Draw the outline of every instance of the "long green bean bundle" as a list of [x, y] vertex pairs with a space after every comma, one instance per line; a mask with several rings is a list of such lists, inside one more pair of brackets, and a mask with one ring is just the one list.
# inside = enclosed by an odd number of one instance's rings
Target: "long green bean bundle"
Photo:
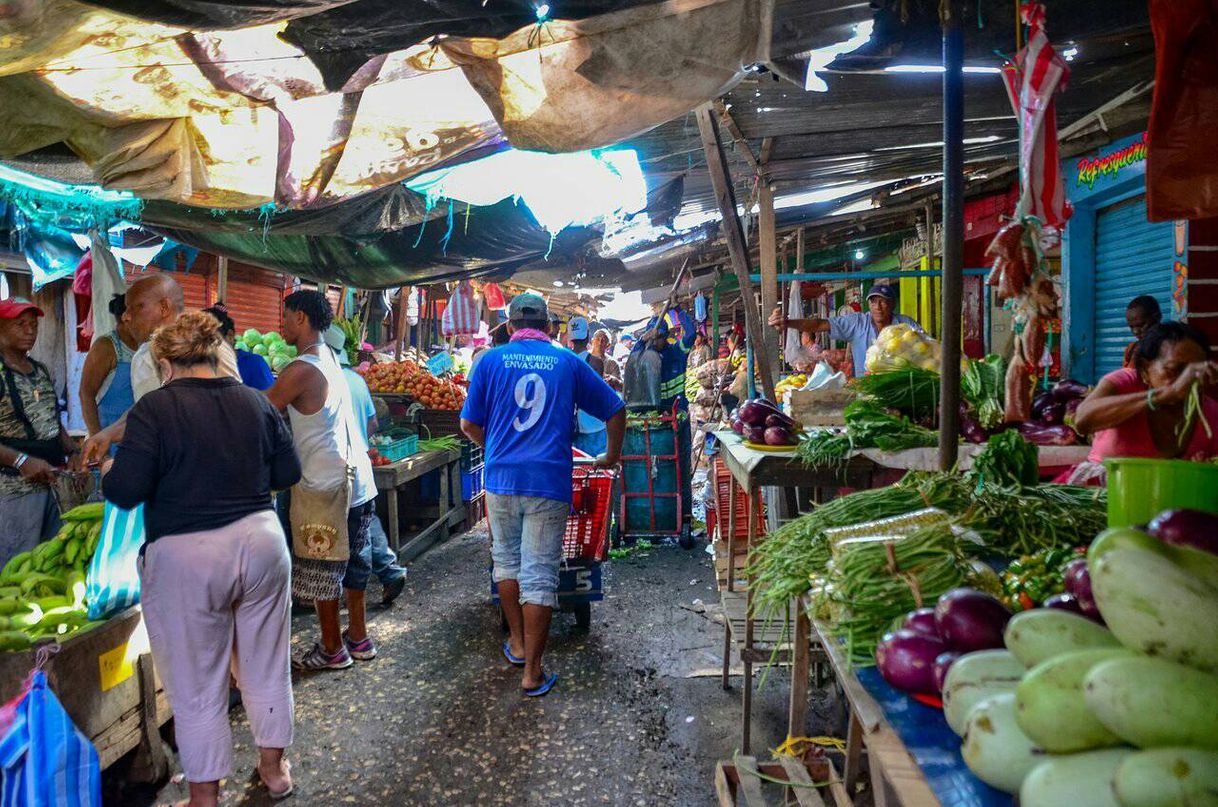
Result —
[[1015, 557], [1057, 547], [1076, 547], [1088, 544], [1107, 525], [1107, 498], [1105, 489], [1064, 485], [1040, 485], [1032, 487], [1001, 487], [988, 485], [978, 491], [972, 505], [957, 521], [960, 526], [973, 530], [985, 541], [990, 553]]
[[933, 604], [939, 596], [964, 582], [968, 567], [951, 527], [941, 524], [920, 529], [905, 537], [851, 539], [838, 545], [828, 571], [826, 593], [837, 615], [833, 625], [833, 633], [845, 641], [851, 663], [863, 666], [874, 664], [875, 649], [884, 632], [894, 620], [913, 609]]
[[967, 488], [959, 476], [941, 473], [910, 473], [899, 485], [861, 491], [837, 498], [817, 507], [810, 513], [785, 524], [750, 550], [748, 574], [754, 575], [754, 612], [762, 614], [785, 610], [791, 598], [807, 592], [814, 576], [824, 576], [830, 557], [823, 530], [905, 514], [928, 507], [937, 507], [953, 514], [962, 512], [967, 508], [969, 500]]

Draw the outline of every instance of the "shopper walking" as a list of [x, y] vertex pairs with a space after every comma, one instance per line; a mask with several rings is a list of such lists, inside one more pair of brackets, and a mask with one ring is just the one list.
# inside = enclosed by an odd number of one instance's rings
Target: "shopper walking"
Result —
[[[376, 656], [376, 647], [367, 634], [364, 589], [370, 571], [364, 557], [376, 492], [370, 461], [360, 442], [348, 386], [335, 356], [322, 337], [334, 318], [328, 300], [318, 291], [302, 290], [285, 297], [283, 333], [286, 342], [298, 348], [298, 357], [287, 365], [267, 394], [273, 406], [288, 413], [295, 444], [302, 463], [302, 481], [291, 490], [290, 520], [293, 551], [292, 594], [296, 599], [314, 602], [322, 636], [312, 649], [293, 661], [305, 670], [343, 669], [352, 665], [352, 659], [369, 660]], [[348, 630], [340, 633], [339, 599], [344, 593], [348, 611]]]
[[[388, 607], [400, 595], [405, 585], [407, 571], [397, 563], [397, 557], [389, 547], [387, 535], [374, 507], [369, 527], [369, 539], [365, 546], [363, 563], [355, 573], [360, 574], [365, 566], [382, 584], [382, 607]], [[379, 423], [369, 388], [363, 377], [350, 368], [350, 359], [344, 347], [346, 334], [336, 325], [332, 323], [325, 333], [326, 343], [333, 351], [341, 366], [350, 394], [355, 421], [366, 453], [369, 444], [368, 438], [379, 430]], [[366, 589], [367, 577], [360, 581], [357, 576], [355, 588]], [[388, 513], [388, 518], [396, 518], [398, 513]]]
[[108, 306], [109, 311], [117, 320], [116, 328], [93, 342], [82, 366], [79, 398], [84, 421], [89, 435], [94, 434], [118, 421], [134, 403], [134, 395], [131, 383], [131, 362], [139, 343], [123, 318], [126, 309], [125, 296], [120, 294], [113, 297]]
[[473, 377], [461, 418], [461, 430], [485, 451], [487, 509], [492, 535], [493, 574], [511, 635], [501, 648], [508, 661], [523, 667], [521, 686], [526, 696], [543, 696], [554, 687], [558, 675], [543, 669], [542, 660], [553, 609], [558, 603], [557, 588], [564, 530], [571, 502], [573, 410], [576, 406], [607, 423], [607, 449], [595, 462], [602, 468], [618, 464], [625, 427], [624, 403], [584, 360], [550, 342], [547, 303], [537, 294], [520, 294], [509, 305], [510, 344], [486, 353]]
[[228, 716], [230, 668], [237, 680], [259, 754], [258, 771], [272, 798], [283, 798], [293, 789], [284, 753], [293, 736], [293, 701], [290, 675], [289, 558], [283, 533], [271, 505], [271, 492], [299, 481], [301, 468], [282, 418], [263, 396], [218, 369], [222, 340], [215, 318], [195, 311], [156, 331], [150, 347], [165, 385], [143, 396], [127, 414], [124, 439], [113, 462], [108, 459], [102, 488], [108, 500], [125, 509], [144, 504], [146, 539], [139, 562], [142, 607], [152, 652], [173, 710], [180, 761], [190, 788], [190, 807], [210, 807], [217, 803], [220, 780], [231, 775], [233, 746]]
[[54, 535], [61, 525], [52, 486], [56, 481], [54, 466], [61, 464], [76, 449], [61, 424], [59, 403], [52, 379], [46, 367], [29, 356], [38, 337], [38, 319], [44, 312], [27, 300], [12, 298], [0, 302], [0, 477], [0, 564]]

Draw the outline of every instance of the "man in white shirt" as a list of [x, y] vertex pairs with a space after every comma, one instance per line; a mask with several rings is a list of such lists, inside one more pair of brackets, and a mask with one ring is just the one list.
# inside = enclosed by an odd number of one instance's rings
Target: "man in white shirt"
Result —
[[[131, 361], [131, 378], [134, 400], [161, 386], [161, 379], [150, 349], [151, 336], [158, 328], [173, 323], [184, 311], [184, 296], [181, 287], [173, 277], [167, 274], [154, 274], [140, 279], [130, 286], [126, 293], [126, 309], [123, 316], [133, 335], [141, 343]], [[125, 418], [94, 434], [85, 441], [82, 451], [84, 462], [100, 461], [109, 451], [112, 444], [121, 442], [125, 429]], [[234, 350], [226, 342], [219, 350], [219, 372], [240, 379]]]

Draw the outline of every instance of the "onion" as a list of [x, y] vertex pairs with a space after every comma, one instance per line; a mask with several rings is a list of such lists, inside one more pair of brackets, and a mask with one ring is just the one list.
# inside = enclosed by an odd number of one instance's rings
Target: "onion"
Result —
[[1003, 632], [1012, 614], [997, 598], [980, 591], [962, 588], [948, 592], [941, 597], [935, 609], [936, 622], [940, 635], [951, 649], [967, 652], [1004, 647]]
[[922, 608], [910, 612], [905, 618], [901, 627], [907, 630], [939, 638], [938, 630], [935, 620], [935, 613], [933, 608]]
[[742, 435], [745, 427], [742, 421], [736, 419], [731, 422], [731, 427], [734, 432]]
[[1186, 546], [1218, 556], [1218, 515], [1195, 509], [1176, 509], [1162, 512], [1150, 522], [1149, 532], [1164, 543], [1177, 546]]
[[913, 631], [902, 629], [884, 636], [877, 648], [876, 657], [879, 670], [884, 679], [895, 688], [908, 692], [928, 694], [937, 694], [934, 675], [935, 659], [948, 649], [940, 639]]
[[952, 651], [942, 653], [936, 657], [933, 668], [933, 674], [935, 686], [938, 692], [942, 692], [946, 677], [950, 668], [955, 661], [964, 654]]

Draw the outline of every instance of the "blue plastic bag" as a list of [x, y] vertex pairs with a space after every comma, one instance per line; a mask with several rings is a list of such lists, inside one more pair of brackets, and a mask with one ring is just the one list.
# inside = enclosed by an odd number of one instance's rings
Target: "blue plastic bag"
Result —
[[76, 727], [48, 686], [45, 672], [39, 669], [32, 673], [27, 691], [6, 708], [4, 718], [12, 718], [0, 744], [0, 807], [102, 807], [99, 757], [93, 745]]
[[105, 505], [101, 534], [88, 571], [86, 587], [86, 600], [88, 604], [88, 615], [91, 620], [103, 619], [139, 602], [140, 584], [137, 568], [138, 555], [145, 539], [143, 505], [127, 511], [107, 501]]

